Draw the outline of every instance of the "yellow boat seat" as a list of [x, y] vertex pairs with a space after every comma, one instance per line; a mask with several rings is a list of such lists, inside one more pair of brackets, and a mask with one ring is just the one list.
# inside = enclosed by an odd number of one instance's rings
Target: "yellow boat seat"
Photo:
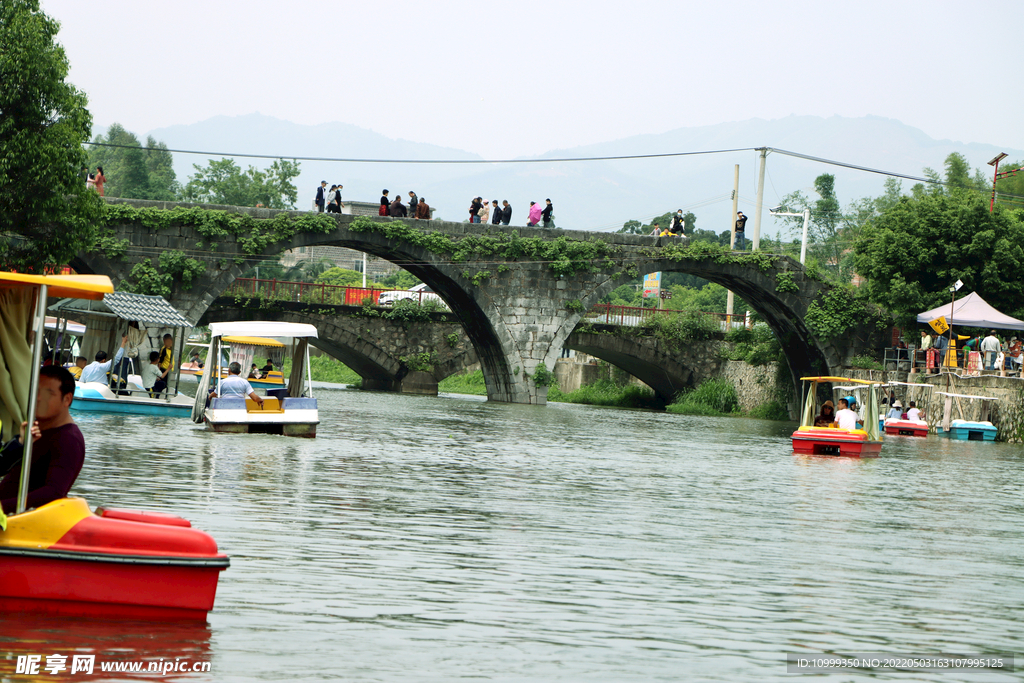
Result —
[[263, 407], [261, 409], [259, 404], [247, 397], [246, 404], [247, 413], [285, 413], [279, 398], [274, 397], [267, 397], [263, 399]]

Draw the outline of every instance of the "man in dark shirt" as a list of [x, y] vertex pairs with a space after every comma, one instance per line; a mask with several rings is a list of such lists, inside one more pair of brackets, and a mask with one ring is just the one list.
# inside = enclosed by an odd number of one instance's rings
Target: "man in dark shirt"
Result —
[[546, 205], [542, 212], [543, 223], [543, 227], [548, 228], [554, 227], [553, 220], [553, 205], [549, 197], [546, 201]]
[[[36, 508], [53, 501], [66, 497], [83, 466], [85, 449], [83, 435], [70, 416], [69, 409], [73, 399], [75, 380], [64, 367], [49, 366], [41, 369], [36, 405], [36, 420], [31, 429], [33, 449], [26, 508]], [[7, 515], [15, 512], [22, 468], [23, 445], [27, 423], [22, 423], [22, 435], [13, 439], [0, 452], [0, 473], [6, 474], [0, 482], [0, 506]]]
[[264, 367], [260, 369], [260, 372], [264, 378], [265, 377], [274, 370], [272, 360], [268, 358]]
[[503, 208], [501, 214], [501, 221], [503, 225], [509, 225], [512, 217], [512, 208], [507, 200], [503, 200]]
[[744, 250], [745, 246], [745, 225], [747, 218], [742, 211], [737, 213], [737, 218], [735, 224], [735, 249], [740, 250]]
[[429, 206], [421, 196], [417, 203], [415, 214], [415, 219], [430, 220], [431, 217]]

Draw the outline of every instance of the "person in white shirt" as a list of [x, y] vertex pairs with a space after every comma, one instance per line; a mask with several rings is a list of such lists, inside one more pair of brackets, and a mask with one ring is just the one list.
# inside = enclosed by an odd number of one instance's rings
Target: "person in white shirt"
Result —
[[96, 352], [95, 361], [84, 368], [81, 373], [79, 381], [84, 383], [91, 382], [107, 383], [107, 374], [110, 370], [112, 365], [118, 364], [123, 356], [128, 339], [128, 335], [126, 333], [122, 338], [121, 346], [116, 353], [112, 361], [107, 360], [107, 353], [103, 350]]
[[839, 399], [839, 410], [836, 414], [836, 420], [840, 429], [850, 430], [854, 430], [858, 429], [858, 417], [856, 413], [848, 408], [849, 405], [846, 399]]
[[909, 408], [907, 412], [908, 420], [923, 420], [924, 416], [923, 412], [918, 409], [915, 402], [911, 401], [909, 404]]
[[996, 358], [1001, 349], [1001, 345], [998, 339], [995, 335], [995, 331], [991, 330], [988, 337], [985, 337], [981, 344], [981, 350], [984, 355], [984, 366], [985, 370], [994, 370]]
[[263, 399], [255, 393], [248, 381], [240, 376], [242, 368], [240, 363], [236, 362], [232, 362], [229, 366], [229, 376], [219, 382], [218, 391], [212, 393], [212, 398], [221, 397], [249, 397], [263, 408]]
[[[155, 385], [161, 380], [163, 373], [158, 364], [160, 354], [156, 351], [152, 351], [149, 356], [149, 363], [141, 368], [140, 374], [142, 381], [143, 388], [151, 392]], [[152, 398], [159, 398], [159, 392], [151, 393]]]

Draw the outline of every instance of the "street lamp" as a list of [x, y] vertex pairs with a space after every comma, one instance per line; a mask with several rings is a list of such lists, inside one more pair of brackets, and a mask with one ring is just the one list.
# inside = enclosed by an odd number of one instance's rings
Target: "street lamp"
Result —
[[810, 209], [806, 208], [802, 213], [780, 212], [770, 208], [769, 212], [774, 216], [782, 216], [803, 217], [802, 240], [801, 246], [800, 261], [801, 265], [805, 263], [808, 234], [808, 230], [810, 215]]

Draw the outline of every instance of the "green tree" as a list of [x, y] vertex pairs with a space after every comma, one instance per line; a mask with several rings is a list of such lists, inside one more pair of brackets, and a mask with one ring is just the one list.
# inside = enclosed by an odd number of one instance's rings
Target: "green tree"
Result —
[[[335, 267], [327, 270], [320, 275], [315, 281], [318, 284], [325, 284], [334, 286], [349, 287], [362, 287], [362, 273], [352, 270]], [[379, 283], [375, 283], [368, 279], [367, 284], [368, 287], [380, 287]]]
[[38, 0], [3, 0], [0, 4], [0, 266], [6, 269], [35, 270], [68, 263], [73, 257], [93, 244], [102, 203], [95, 193], [85, 191], [81, 170], [87, 158], [81, 144], [88, 140], [91, 123], [86, 96], [65, 80], [70, 66], [63, 49], [55, 40], [60, 24], [40, 11]]
[[195, 171], [181, 192], [181, 199], [192, 202], [241, 206], [261, 206], [274, 209], [293, 209], [297, 198], [297, 189], [292, 181], [299, 175], [300, 164], [296, 161], [276, 160], [267, 170], [260, 170], [252, 166], [243, 172], [232, 159], [225, 158], [220, 160], [210, 160], [205, 168], [194, 164]]
[[[144, 149], [137, 137], [118, 123], [113, 123], [105, 135], [97, 135], [89, 149], [89, 168], [94, 171], [97, 166], [102, 166], [106, 177], [105, 196], [168, 201], [175, 199], [179, 188], [173, 168], [173, 159], [165, 144], [149, 136]], [[121, 147], [107, 147], [103, 144], [117, 145]]]
[[1008, 163], [1004, 162], [1000, 166], [1000, 172], [1021, 169], [1017, 173], [1010, 175], [999, 180], [996, 186], [997, 193], [996, 202], [1008, 208], [1024, 208], [1024, 161], [1020, 161]]
[[422, 282], [411, 273], [403, 269], [399, 269], [398, 271], [380, 281], [380, 284], [387, 288], [396, 289], [408, 289]]
[[960, 278], [966, 286], [961, 295], [974, 290], [996, 308], [1016, 317], [1024, 316], [1024, 303], [1020, 296], [1024, 283], [1024, 213], [999, 209], [989, 213], [988, 197], [978, 192], [926, 193], [911, 197], [904, 197], [867, 224], [855, 244], [857, 272], [867, 280], [863, 288], [871, 300], [885, 307], [903, 324], [912, 324], [918, 313], [949, 301], [948, 287]]

